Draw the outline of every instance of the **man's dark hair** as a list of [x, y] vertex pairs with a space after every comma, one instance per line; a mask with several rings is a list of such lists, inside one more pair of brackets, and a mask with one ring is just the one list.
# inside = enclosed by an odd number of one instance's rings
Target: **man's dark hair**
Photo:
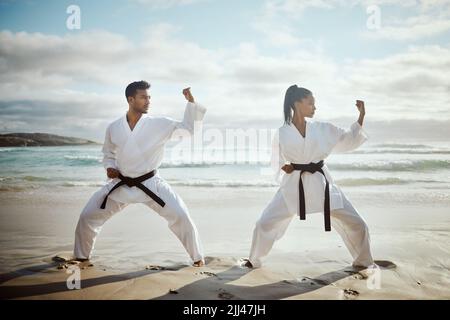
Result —
[[128, 101], [128, 97], [133, 97], [136, 95], [136, 91], [139, 89], [141, 89], [145, 90], [150, 88], [150, 84], [147, 82], [143, 80], [139, 81], [136, 81], [131, 83], [127, 86], [125, 92], [126, 98]]

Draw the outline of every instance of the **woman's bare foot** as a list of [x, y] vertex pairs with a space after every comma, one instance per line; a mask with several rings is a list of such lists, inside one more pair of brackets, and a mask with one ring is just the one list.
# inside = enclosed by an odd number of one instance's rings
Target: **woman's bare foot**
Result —
[[204, 266], [204, 264], [203, 260], [200, 260], [193, 263], [194, 268], [195, 267], [200, 267]]

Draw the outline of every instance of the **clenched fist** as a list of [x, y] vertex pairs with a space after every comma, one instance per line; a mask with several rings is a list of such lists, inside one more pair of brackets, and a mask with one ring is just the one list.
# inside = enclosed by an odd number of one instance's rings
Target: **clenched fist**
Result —
[[289, 174], [294, 171], [294, 169], [292, 165], [290, 164], [285, 164], [281, 169], [287, 173]]
[[182, 92], [186, 99], [187, 100], [192, 103], [194, 103], [194, 99], [190, 91], [190, 87], [183, 89], [183, 91]]
[[365, 114], [365, 108], [364, 101], [360, 100], [356, 100], [356, 105], [360, 113], [360, 114], [364, 116]]
[[108, 178], [109, 178], [113, 179], [118, 177], [119, 175], [119, 171], [117, 169], [111, 168], [107, 168], [107, 174]]

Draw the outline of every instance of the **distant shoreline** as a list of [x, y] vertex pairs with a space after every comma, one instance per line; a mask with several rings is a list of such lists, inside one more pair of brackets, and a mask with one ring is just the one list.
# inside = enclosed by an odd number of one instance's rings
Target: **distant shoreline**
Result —
[[45, 133], [10, 133], [6, 134], [0, 134], [0, 147], [27, 147], [50, 146], [58, 146], [81, 145], [99, 145], [99, 143], [94, 141], [78, 138], [72, 137], [68, 137]]

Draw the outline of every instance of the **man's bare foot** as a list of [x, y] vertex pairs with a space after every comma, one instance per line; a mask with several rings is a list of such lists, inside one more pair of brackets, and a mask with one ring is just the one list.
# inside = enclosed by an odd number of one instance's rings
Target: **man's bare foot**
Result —
[[253, 268], [253, 266], [249, 259], [243, 259], [244, 264], [243, 262], [242, 266], [249, 268]]
[[75, 258], [72, 262], [72, 263], [76, 263], [79, 267], [83, 269], [87, 267], [92, 267], [93, 265], [90, 261], [89, 259], [79, 258]]
[[194, 268], [195, 267], [200, 267], [204, 266], [204, 264], [203, 260], [200, 260], [193, 263]]

